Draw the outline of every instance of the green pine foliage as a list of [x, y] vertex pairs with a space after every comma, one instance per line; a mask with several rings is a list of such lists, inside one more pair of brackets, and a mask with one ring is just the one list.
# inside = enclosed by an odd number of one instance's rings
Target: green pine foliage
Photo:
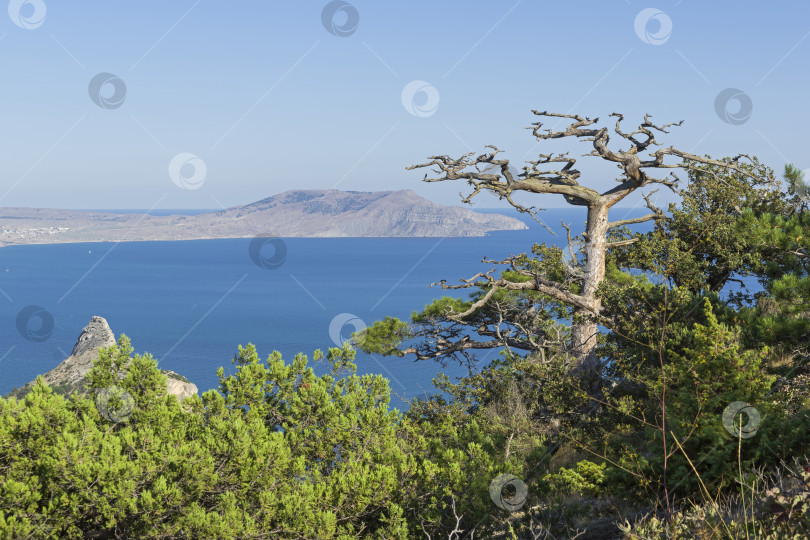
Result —
[[317, 377], [302, 354], [287, 365], [277, 352], [261, 362], [252, 344], [240, 349], [234, 360], [235, 373], [226, 377], [220, 368], [220, 388], [188, 400], [182, 406], [165, 392], [165, 378], [149, 355], [134, 355], [128, 339], [123, 335], [117, 346], [103, 351], [89, 378], [94, 393], [115, 385], [133, 397], [134, 405], [124, 411], [121, 404], [106, 404], [126, 417], [112, 423], [91, 396], [61, 397], [39, 380], [25, 399], [0, 399], [0, 537], [79, 538], [95, 535], [134, 538], [181, 537], [245, 538], [250, 537], [305, 538], [411, 537], [418, 517], [429, 531], [441, 529], [448, 498], [469, 490], [472, 474], [477, 484], [489, 483], [485, 473], [494, 468], [482, 447], [480, 430], [471, 425], [459, 426], [447, 416], [444, 429], [426, 431], [391, 407], [387, 380], [375, 375], [356, 376], [351, 349], [331, 349], [325, 360], [332, 368], [330, 374]]
[[[136, 354], [126, 335], [103, 351], [80, 387], [48, 388], [42, 378], [0, 400], [0, 538], [399, 538], [563, 538], [587, 529], [595, 537], [807, 538], [807, 458], [810, 441], [810, 224], [806, 184], [798, 168], [787, 166], [782, 185], [771, 170], [754, 160], [733, 173], [715, 166], [693, 166], [680, 200], [649, 234], [633, 234], [626, 228], [613, 229], [601, 299], [598, 372], [587, 378], [573, 368], [567, 323], [578, 315], [564, 302], [523, 286], [539, 275], [576, 293], [580, 284], [569, 277], [579, 254], [543, 244], [509, 260], [500, 273], [517, 287], [493, 292], [485, 277], [465, 297], [441, 296], [404, 321], [387, 316], [353, 337], [353, 344], [370, 353], [438, 362], [460, 361], [470, 370], [454, 381], [440, 372], [434, 380], [436, 392], [411, 401], [406, 412], [392, 407], [388, 380], [376, 374], [358, 375], [351, 345], [284, 360], [277, 351], [262, 360], [252, 344], [238, 348], [229, 371], [218, 369], [219, 387], [181, 402], [166, 392], [168, 378], [149, 354]], [[497, 349], [488, 362], [478, 363], [475, 351]], [[755, 292], [736, 286], [756, 278], [763, 290]], [[514, 479], [507, 492], [495, 478]]]

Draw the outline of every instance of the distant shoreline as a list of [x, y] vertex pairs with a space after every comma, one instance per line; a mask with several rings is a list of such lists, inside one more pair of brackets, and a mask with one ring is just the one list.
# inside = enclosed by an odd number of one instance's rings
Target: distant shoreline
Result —
[[[191, 242], [217, 240], [253, 240], [256, 236], [240, 236], [238, 237], [221, 237], [199, 238], [165, 239], [114, 240], [89, 240], [31, 243], [0, 243], [0, 248], [17, 247], [61, 245], [90, 244], [146, 243], [151, 242], [159, 242], [163, 243], [174, 242]], [[478, 236], [284, 236], [272, 237], [284, 240], [326, 240], [379, 239], [396, 240], [419, 239], [446, 239], [483, 238], [492, 236], [492, 233], [507, 233], [516, 231], [494, 231]]]
[[103, 211], [27, 208], [0, 208], [0, 246], [135, 241], [158, 241], [269, 237], [479, 237], [499, 230], [524, 230], [529, 228], [522, 220], [496, 213], [476, 212], [465, 208], [441, 206], [424, 199], [412, 191], [348, 192], [333, 190], [311, 190], [307, 191], [290, 191], [246, 205], [211, 211], [187, 210], [182, 214], [172, 210], [139, 212], [132, 210]]

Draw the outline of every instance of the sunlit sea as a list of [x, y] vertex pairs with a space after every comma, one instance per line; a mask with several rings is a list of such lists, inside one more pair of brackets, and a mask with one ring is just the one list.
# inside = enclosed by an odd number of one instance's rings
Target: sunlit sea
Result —
[[[81, 331], [94, 314], [106, 318], [117, 338], [122, 333], [129, 336], [136, 352], [151, 352], [161, 367], [185, 375], [203, 391], [218, 386], [217, 369], [222, 365], [227, 373], [234, 371], [231, 362], [239, 344], [253, 343], [263, 358], [276, 349], [290, 361], [299, 351], [311, 356], [314, 349], [336, 346], [356, 329], [389, 315], [405, 319], [440, 294], [467, 295], [464, 291], [444, 291], [428, 285], [446, 278], [450, 284], [491, 267], [481, 262], [482, 257], [498, 259], [529, 250], [534, 242], [562, 243], [565, 238], [559, 220], [580, 226], [586, 216], [583, 209], [549, 209], [541, 218], [559, 233], [554, 237], [530, 218], [510, 211], [497, 211], [523, 219], [531, 228], [523, 231], [496, 232], [481, 238], [283, 238], [286, 257], [264, 269], [249, 256], [249, 239], [150, 242], [93, 243], [0, 247], [0, 395], [57, 366], [70, 352]], [[412, 358], [391, 358], [357, 353], [359, 373], [380, 373], [390, 380], [395, 406], [403, 405], [398, 399], [433, 392], [432, 379], [442, 367], [433, 362], [414, 362]], [[18, 326], [19, 314], [29, 306], [38, 306], [39, 315], [29, 317], [25, 333]], [[640, 210], [614, 209], [611, 220], [641, 214]], [[467, 371], [457, 365], [442, 370], [454, 377]], [[52, 317], [53, 329], [41, 327], [43, 318]], [[484, 363], [494, 354], [481, 353]]]

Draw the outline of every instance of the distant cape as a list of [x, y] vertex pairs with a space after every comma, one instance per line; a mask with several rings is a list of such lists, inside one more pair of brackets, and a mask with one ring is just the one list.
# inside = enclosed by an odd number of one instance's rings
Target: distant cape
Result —
[[297, 190], [282, 193], [251, 204], [191, 216], [185, 215], [155, 216], [147, 214], [28, 208], [0, 208], [0, 245], [43, 244], [89, 242], [185, 240], [227, 238], [247, 238], [263, 235], [286, 237], [468, 237], [483, 236], [492, 231], [528, 229], [519, 219], [496, 214], [481, 214], [465, 208], [437, 205], [409, 190], [369, 192], [326, 190]]

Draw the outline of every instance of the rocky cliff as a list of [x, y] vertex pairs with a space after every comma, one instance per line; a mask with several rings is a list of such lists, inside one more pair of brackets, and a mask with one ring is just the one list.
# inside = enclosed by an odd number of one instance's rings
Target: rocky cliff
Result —
[[[86, 386], [86, 377], [98, 356], [99, 349], [116, 345], [115, 337], [107, 322], [103, 317], [93, 316], [88, 324], [82, 331], [69, 356], [57, 366], [43, 375], [45, 382], [59, 394], [68, 395], [75, 391], [81, 393], [85, 392]], [[168, 370], [161, 370], [168, 377], [167, 388], [168, 393], [176, 396], [180, 401], [197, 393], [198, 389], [194, 384], [176, 373]], [[28, 393], [32, 383], [28, 383], [23, 387], [14, 391], [10, 395], [19, 398]]]
[[25, 208], [0, 208], [0, 245], [69, 243], [82, 242], [184, 240], [222, 238], [249, 238], [257, 236], [304, 237], [458, 237], [483, 236], [491, 231], [527, 229], [523, 221], [497, 214], [481, 214], [465, 208], [436, 205], [411, 191], [354, 192], [332, 190], [302, 190], [287, 192], [247, 205], [191, 216], [186, 215], [156, 216], [134, 213], [126, 214], [85, 211]]

